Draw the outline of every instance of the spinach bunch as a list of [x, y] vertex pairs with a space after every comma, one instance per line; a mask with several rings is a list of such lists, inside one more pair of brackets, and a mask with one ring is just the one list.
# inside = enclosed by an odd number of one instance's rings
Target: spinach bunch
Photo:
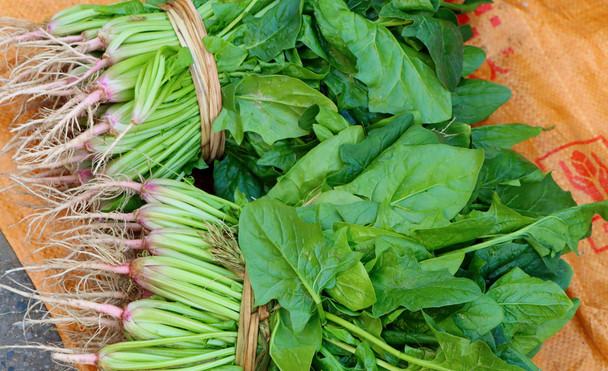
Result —
[[319, 144], [292, 167], [263, 199], [248, 204], [242, 213], [239, 239], [258, 304], [275, 301], [282, 307], [275, 315], [271, 351], [277, 369], [288, 370], [329, 370], [381, 368], [439, 370], [538, 370], [529, 359], [539, 350], [543, 342], [564, 326], [577, 310], [578, 299], [570, 300], [565, 293], [574, 272], [560, 256], [576, 250], [579, 241], [589, 235], [594, 214], [608, 218], [608, 202], [576, 206], [569, 192], [562, 191], [550, 176], [509, 148], [517, 143], [541, 133], [542, 129], [519, 124], [480, 127], [468, 130], [468, 147], [448, 144], [444, 133], [417, 123], [414, 114], [408, 113], [393, 117], [364, 135], [362, 126], [350, 126]]
[[233, 201], [237, 190], [249, 200], [261, 198], [311, 150], [348, 126], [359, 125], [368, 128], [383, 125], [395, 115], [412, 112], [418, 120], [450, 135], [448, 141], [459, 141], [467, 138], [452, 135], [454, 130], [466, 131], [469, 125], [487, 117], [510, 98], [509, 89], [490, 82], [463, 78], [476, 70], [486, 59], [482, 49], [463, 44], [473, 34], [469, 26], [458, 26], [456, 13], [471, 11], [484, 1], [468, 1], [462, 6], [437, 1], [383, 0], [278, 0], [274, 2], [249, 0], [241, 3], [220, 3], [212, 5], [218, 20], [207, 21], [207, 29], [221, 28], [230, 23], [241, 7], [248, 7], [242, 24], [228, 33], [204, 39], [205, 45], [215, 56], [223, 87], [223, 111], [213, 125], [215, 130], [225, 130], [229, 133], [225, 158], [214, 166], [215, 191], [219, 195]]
[[[580, 302], [565, 295], [574, 271], [560, 256], [577, 250], [578, 242], [589, 235], [594, 214], [608, 219], [608, 202], [577, 206], [570, 193], [560, 189], [551, 176], [511, 149], [514, 145], [541, 134], [544, 129], [520, 124], [470, 127], [490, 115], [510, 98], [510, 89], [490, 82], [464, 78], [482, 64], [486, 56], [481, 49], [461, 46], [468, 29], [457, 27], [453, 11], [468, 12], [484, 1], [468, 1], [460, 5], [418, 0], [367, 1], [313, 0], [303, 6], [303, 23], [312, 25], [296, 51], [312, 50], [327, 66], [327, 75], [317, 83], [305, 82], [327, 96], [334, 106], [316, 103], [298, 112], [297, 127], [307, 133], [270, 143], [259, 133], [245, 130], [244, 139], [230, 148], [254, 177], [235, 179], [239, 186], [224, 188], [242, 201], [261, 198], [244, 206], [238, 235], [258, 304], [275, 303], [277, 309], [271, 318], [271, 370], [441, 370], [450, 371], [491, 370], [538, 370], [531, 360], [543, 344], [572, 318]], [[252, 179], [260, 182], [254, 197], [246, 187]]]

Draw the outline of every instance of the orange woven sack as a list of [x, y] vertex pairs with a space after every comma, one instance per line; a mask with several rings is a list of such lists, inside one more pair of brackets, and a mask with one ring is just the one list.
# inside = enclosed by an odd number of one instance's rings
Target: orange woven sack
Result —
[[[459, 22], [472, 24], [475, 36], [468, 44], [484, 48], [488, 56], [487, 61], [472, 77], [489, 80], [508, 86], [513, 92], [513, 99], [482, 124], [526, 123], [531, 125], [556, 128], [514, 148], [546, 171], [553, 171], [553, 176], [561, 187], [571, 191], [579, 204], [608, 199], [608, 21], [608, 7], [605, 0], [505, 0], [495, 0], [494, 4], [482, 5], [476, 12], [459, 16]], [[543, 371], [608, 371], [608, 280], [606, 276], [608, 265], [608, 223], [597, 217], [591, 238], [580, 243], [580, 257], [570, 256], [565, 257], [575, 270], [574, 279], [568, 291], [569, 296], [581, 298], [582, 303], [574, 319], [555, 336], [547, 341], [534, 361]], [[0, 0], [1, 16], [41, 21], [62, 9], [78, 3], [110, 3], [108, 0], [79, 1], [75, 0]], [[26, 231], [24, 226], [9, 227], [29, 212], [14, 204], [3, 193], [0, 197], [0, 227], [20, 259], [36, 262], [49, 257], [52, 251], [30, 257], [31, 249], [23, 242]], [[12, 118], [9, 113], [0, 113], [0, 126], [5, 128]], [[4, 145], [10, 136], [5, 129], [0, 132], [0, 146]], [[34, 283], [40, 283], [39, 277], [33, 276]]]

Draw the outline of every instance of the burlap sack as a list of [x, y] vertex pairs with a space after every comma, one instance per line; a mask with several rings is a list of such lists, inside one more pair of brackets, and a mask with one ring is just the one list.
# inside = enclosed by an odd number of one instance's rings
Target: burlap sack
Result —
[[[462, 23], [471, 23], [476, 35], [469, 43], [484, 48], [489, 56], [487, 61], [473, 76], [494, 81], [512, 88], [513, 98], [487, 121], [489, 125], [518, 122], [545, 127], [556, 125], [555, 129], [515, 148], [546, 171], [552, 171], [559, 185], [573, 192], [576, 202], [583, 203], [608, 199], [608, 71], [608, 7], [605, 0], [497, 0], [495, 4], [483, 6], [474, 13], [458, 17]], [[608, 224], [600, 219], [594, 221], [593, 236], [580, 244], [580, 257], [568, 256], [568, 261], [575, 269], [575, 277], [567, 294], [581, 299], [582, 303], [576, 316], [564, 329], [546, 343], [534, 360], [543, 371], [608, 371], [608, 283], [605, 275], [608, 259]], [[1, 195], [0, 227], [21, 260], [36, 261], [53, 255], [52, 250], [30, 257], [31, 248], [24, 242], [25, 230], [23, 226], [9, 227], [30, 212], [10, 202], [5, 195]], [[62, 0], [0, 0], [0, 15], [41, 21], [70, 5], [92, 1]], [[9, 138], [5, 125], [11, 119], [10, 115], [0, 113], [1, 145]], [[8, 167], [9, 156], [1, 159], [4, 170]], [[34, 282], [39, 284], [39, 277], [33, 275]], [[111, 1], [97, 0], [97, 4]]]

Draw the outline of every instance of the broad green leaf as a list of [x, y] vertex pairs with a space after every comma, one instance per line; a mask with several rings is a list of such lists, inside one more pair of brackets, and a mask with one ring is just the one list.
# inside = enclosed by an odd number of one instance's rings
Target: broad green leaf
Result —
[[468, 303], [461, 309], [451, 316], [455, 323], [469, 339], [474, 341], [478, 339], [483, 335], [487, 333], [497, 326], [500, 325], [504, 318], [504, 313], [502, 309], [495, 300], [486, 295], [481, 295], [480, 297]]
[[202, 39], [206, 49], [211, 53], [213, 53], [216, 63], [217, 68], [219, 72], [225, 71], [230, 72], [237, 70], [245, 60], [248, 54], [247, 50], [246, 50], [220, 38], [215, 36], [207, 36]]
[[[425, 318], [439, 342], [441, 347], [441, 352], [439, 353], [435, 362], [446, 369], [453, 371], [522, 371], [519, 367], [509, 365], [499, 358], [494, 355], [492, 351], [486, 343], [480, 341], [476, 342], [472, 342], [467, 339], [450, 334], [440, 329], [432, 318], [425, 314]], [[423, 367], [422, 371], [430, 371], [433, 369]]]
[[305, 45], [317, 55], [325, 60], [329, 60], [319, 39], [318, 34], [313, 25], [313, 20], [311, 16], [303, 13], [302, 18], [302, 24], [297, 40], [298, 41]]
[[550, 280], [557, 283], [563, 290], [567, 289], [571, 281], [573, 272], [568, 263], [556, 256], [558, 263], [557, 273], [553, 272], [547, 267], [546, 263], [529, 244], [513, 243], [510, 242], [496, 245], [477, 251], [468, 270], [477, 270], [481, 276], [485, 279], [487, 284], [490, 285], [517, 266], [529, 275], [546, 280]]
[[349, 127], [350, 125], [340, 114], [333, 110], [328, 109], [320, 106], [319, 112], [316, 116], [316, 120], [320, 126], [321, 125], [329, 130], [333, 134], [331, 135], [337, 134], [343, 130]]
[[573, 305], [571, 309], [567, 312], [563, 318], [556, 319], [547, 321], [541, 324], [534, 326], [521, 326], [510, 341], [510, 344], [521, 353], [526, 354], [535, 349], [538, 345], [543, 343], [560, 330], [573, 318], [580, 304], [580, 300], [576, 298], [572, 299]]
[[386, 202], [412, 228], [420, 229], [446, 225], [467, 203], [476, 184], [478, 173], [483, 161], [483, 152], [444, 145], [424, 145], [414, 146], [402, 145], [398, 142], [377, 157], [353, 182], [336, 188], [376, 202]]
[[353, 311], [361, 310], [372, 306], [376, 301], [375, 291], [368, 274], [363, 264], [359, 262], [353, 267], [337, 275], [335, 288], [325, 290], [331, 297], [347, 308]]
[[514, 233], [519, 234], [528, 240], [541, 256], [549, 255], [553, 256], [558, 253], [578, 252], [578, 242], [584, 238], [590, 232], [591, 228], [592, 218], [598, 213], [604, 220], [608, 220], [608, 201], [594, 203], [578, 206], [564, 210], [541, 219], [537, 222]]
[[540, 182], [530, 182], [522, 184], [519, 186], [501, 185], [497, 187], [496, 192], [504, 205], [514, 210], [523, 215], [537, 218], [559, 212], [559, 211], [576, 206], [576, 202], [574, 201], [570, 192], [562, 190], [553, 179], [549, 172]]
[[[314, 223], [319, 222], [323, 230], [332, 230], [335, 223], [342, 222], [359, 225], [366, 225], [373, 224], [377, 217], [379, 204], [374, 202], [358, 200], [350, 204], [336, 205], [332, 203], [326, 203], [316, 202], [315, 204], [298, 208], [298, 215], [305, 221], [309, 223]], [[329, 194], [336, 191], [330, 191]]]
[[360, 142], [364, 136], [361, 126], [352, 126], [320, 144], [309, 152], [291, 168], [291, 170], [280, 179], [275, 187], [268, 192], [268, 198], [277, 199], [288, 205], [295, 205], [314, 196], [313, 192], [320, 191], [320, 186], [327, 177], [339, 171], [343, 165], [339, 155], [340, 147], [345, 144], [354, 144]]
[[439, 4], [443, 1], [439, 0], [393, 0], [392, 3], [396, 8], [405, 11], [411, 11], [416, 10], [434, 12], [439, 8]]
[[499, 185], [504, 184], [519, 186], [522, 182], [541, 181], [543, 175], [541, 170], [533, 163], [529, 161], [520, 154], [510, 149], [486, 149], [484, 163], [481, 169], [479, 177], [480, 185], [479, 198], [486, 202], [490, 201]]
[[243, 140], [244, 133], [250, 131], [261, 135], [266, 143], [272, 144], [277, 140], [300, 137], [308, 134], [308, 131], [302, 130], [298, 125], [299, 118], [307, 108], [315, 104], [336, 111], [335, 105], [329, 99], [299, 80], [286, 76], [266, 76], [250, 75], [237, 82], [222, 88], [224, 108], [213, 124], [214, 131], [228, 130], [239, 145]]
[[343, 145], [340, 149], [340, 156], [344, 166], [339, 172], [327, 178], [327, 184], [333, 187], [348, 183], [353, 180], [383, 151], [395, 143], [410, 127], [414, 125], [413, 115], [409, 113], [404, 113], [380, 129], [374, 130], [364, 139], [359, 144]]
[[542, 371], [532, 362], [533, 361], [524, 354], [520, 352], [516, 349], [509, 343], [505, 343], [497, 347], [496, 355], [498, 356], [510, 365], [514, 365], [526, 371]]
[[471, 147], [471, 126], [467, 124], [449, 121], [441, 123], [425, 125], [426, 128], [432, 130], [436, 134], [440, 141], [440, 143], [448, 144], [453, 146], [462, 147], [467, 149]]
[[376, 292], [377, 301], [373, 306], [373, 316], [379, 317], [389, 313], [402, 306], [411, 311], [417, 311], [421, 309], [439, 307], [450, 305], [465, 303], [473, 300], [481, 295], [479, 288], [473, 281], [463, 278], [454, 278], [447, 270], [437, 271], [425, 271], [421, 270], [412, 250], [399, 245], [392, 244], [383, 239], [379, 239], [376, 243], [376, 253], [377, 259], [369, 275]]
[[351, 76], [337, 70], [332, 70], [326, 77], [324, 81], [332, 95], [337, 96], [337, 104], [339, 110], [351, 109], [359, 107], [368, 107], [368, 91], [366, 85]]
[[283, 50], [295, 47], [296, 40], [300, 31], [301, 21], [301, 10], [302, 4], [300, 0], [279, 0], [277, 4], [271, 8], [260, 17], [256, 17], [246, 12], [242, 22], [247, 26], [247, 32], [245, 33], [244, 44], [251, 54], [267, 62], [274, 58]]
[[451, 254], [425, 260], [420, 262], [420, 269], [424, 271], [437, 271], [447, 269], [450, 274], [454, 275], [458, 270], [462, 264], [465, 257], [465, 253], [455, 254]]
[[[453, 21], [446, 19], [439, 19], [440, 12], [433, 17], [432, 14], [410, 14], [400, 11], [402, 5], [401, 1], [412, 1], [410, 0], [393, 0], [392, 5], [388, 5], [382, 8], [379, 17], [403, 19], [414, 23], [406, 26], [402, 32], [402, 36], [407, 37], [415, 37], [422, 42], [427, 49], [434, 63], [436, 73], [439, 79], [442, 83], [449, 91], [453, 92], [456, 88], [461, 78], [463, 68], [464, 50], [464, 42], [456, 20], [456, 25]], [[448, 13], [455, 19], [455, 15], [448, 10], [444, 11]]]
[[469, 13], [475, 11], [480, 5], [485, 4], [489, 4], [493, 3], [493, 0], [466, 0], [463, 4], [454, 3], [443, 1], [441, 5], [446, 8], [464, 13]]
[[409, 47], [399, 43], [387, 28], [378, 25], [350, 11], [342, 0], [317, 0], [313, 2], [317, 21], [324, 36], [331, 44], [345, 44], [357, 58], [358, 73], [352, 75], [367, 85], [370, 111], [397, 114], [407, 111], [419, 111], [424, 122], [432, 123], [448, 120], [451, 116], [451, 98], [449, 93], [441, 84], [434, 71], [419, 59], [407, 53]]
[[227, 152], [222, 162], [217, 162], [213, 170], [214, 185], [215, 195], [234, 202], [234, 195], [237, 190], [245, 195], [246, 199], [250, 201], [258, 199], [267, 193], [268, 189], [265, 186], [264, 182], [247, 168], [246, 164], [237, 157]]
[[485, 61], [487, 56], [485, 51], [481, 48], [475, 47], [476, 46], [464, 45], [464, 57], [462, 75], [461, 75], [464, 79], [476, 71]]
[[318, 316], [314, 316], [306, 325], [302, 331], [298, 332], [294, 331], [289, 312], [284, 309], [280, 309], [275, 315], [275, 323], [272, 332], [270, 343], [270, 354], [278, 368], [282, 371], [309, 371], [311, 366], [313, 357], [321, 346], [322, 340], [322, 327]]
[[546, 322], [563, 318], [573, 306], [573, 304], [563, 290], [553, 282], [531, 277], [518, 268], [514, 269], [496, 281], [488, 291], [487, 296], [495, 300], [504, 312], [504, 324], [506, 328], [505, 333], [509, 334], [521, 326], [540, 325]]
[[453, 115], [456, 121], [469, 124], [474, 124], [487, 118], [510, 99], [511, 95], [510, 88], [487, 81], [478, 79], [464, 79], [459, 85], [452, 95]]
[[131, 1], [126, 1], [108, 5], [100, 5], [94, 6], [93, 10], [97, 13], [104, 15], [108, 15], [112, 16], [117, 15], [134, 15], [150, 11], [150, 8], [145, 6], [141, 1], [137, 0], [129, 0]]
[[474, 147], [488, 149], [492, 148], [499, 149], [509, 149], [517, 144], [539, 135], [543, 132], [543, 128], [531, 126], [523, 124], [507, 124], [503, 125], [493, 125], [477, 127], [471, 130], [471, 134]]
[[363, 342], [358, 345], [356, 349], [355, 356], [357, 360], [356, 370], [369, 371], [378, 371], [377, 361], [374, 353], [368, 344]]
[[430, 253], [421, 245], [413, 239], [403, 235], [383, 229], [369, 227], [345, 223], [334, 223], [334, 231], [338, 231], [342, 229], [346, 229], [349, 240], [349, 243], [354, 250], [358, 251], [365, 252], [367, 256], [372, 256], [372, 258], [363, 260], [367, 261], [373, 258], [377, 239], [381, 238], [412, 250], [419, 261], [431, 258]]
[[247, 267], [252, 286], [256, 295], [256, 305], [266, 304], [273, 299], [277, 299], [281, 306], [290, 312], [294, 331], [301, 331], [314, 313], [316, 307], [321, 305], [320, 293], [323, 289], [334, 287], [336, 275], [352, 267], [359, 261], [361, 254], [352, 252], [349, 247], [344, 233], [336, 235], [333, 242], [326, 241], [319, 224], [307, 224], [298, 217], [295, 208], [287, 206], [276, 200], [263, 199], [252, 202], [244, 208], [240, 218], [239, 244], [247, 263]]
[[319, 143], [320, 142], [314, 141], [300, 145], [293, 145], [286, 140], [275, 142], [272, 148], [261, 156], [257, 163], [262, 166], [272, 166], [281, 170], [284, 172], [288, 172], [292, 168], [294, 164]]

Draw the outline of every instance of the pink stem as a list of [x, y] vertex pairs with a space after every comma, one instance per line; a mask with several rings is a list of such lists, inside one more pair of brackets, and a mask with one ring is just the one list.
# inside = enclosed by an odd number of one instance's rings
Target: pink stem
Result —
[[[84, 262], [79, 264], [79, 268], [84, 268], [100, 270], [111, 272], [118, 274], [122, 274], [127, 275], [131, 273], [131, 269], [129, 263], [123, 265], [117, 266], [110, 264], [104, 263], [100, 263]], [[110, 313], [102, 312], [108, 314]], [[121, 314], [122, 316], [122, 311]]]
[[84, 38], [82, 34], [81, 35], [75, 36], [69, 36], [58, 38], [59, 41], [67, 44], [80, 42], [84, 41]]
[[108, 244], [120, 245], [123, 244], [132, 249], [140, 250], [145, 248], [142, 240], [125, 240], [120, 238], [112, 237], [108, 237], [106, 238], [102, 238], [93, 240], [94, 242], [98, 242]]
[[96, 354], [72, 354], [52, 353], [52, 359], [67, 362], [76, 364], [89, 365], [96, 365], [97, 361], [100, 357]]
[[42, 177], [24, 178], [20, 179], [25, 182], [31, 183], [46, 184], [54, 185], [65, 184], [81, 184], [81, 178], [76, 175], [66, 175], [68, 176], [46, 177]]
[[109, 304], [103, 304], [74, 299], [65, 299], [46, 297], [29, 293], [4, 285], [0, 285], [0, 287], [7, 290], [25, 297], [48, 303], [66, 305], [78, 308], [84, 308], [92, 310], [99, 313], [106, 314], [118, 319], [121, 319], [124, 312], [122, 308]]
[[41, 29], [37, 29], [37, 30], [18, 36], [12, 37], [14, 38], [9, 39], [2, 43], [0, 43], [0, 46], [6, 44], [13, 42], [17, 43], [30, 40], [34, 40], [38, 38], [41, 38], [45, 36], [45, 32]]
[[86, 218], [99, 219], [111, 219], [123, 221], [128, 222], [135, 222], [137, 221], [136, 216], [132, 213], [124, 214], [126, 213], [105, 213], [101, 212], [99, 213], [94, 213], [88, 214], [85, 216], [79, 216], [79, 218], [88, 217]]
[[87, 52], [98, 50], [103, 48], [104, 46], [103, 41], [98, 37], [95, 38], [90, 40], [81, 45], [76, 48], [77, 51], [83, 53], [89, 53]]
[[104, 68], [108, 65], [109, 61], [106, 59], [101, 59], [94, 64], [78, 81], [81, 81], [89, 77], [94, 73]]

